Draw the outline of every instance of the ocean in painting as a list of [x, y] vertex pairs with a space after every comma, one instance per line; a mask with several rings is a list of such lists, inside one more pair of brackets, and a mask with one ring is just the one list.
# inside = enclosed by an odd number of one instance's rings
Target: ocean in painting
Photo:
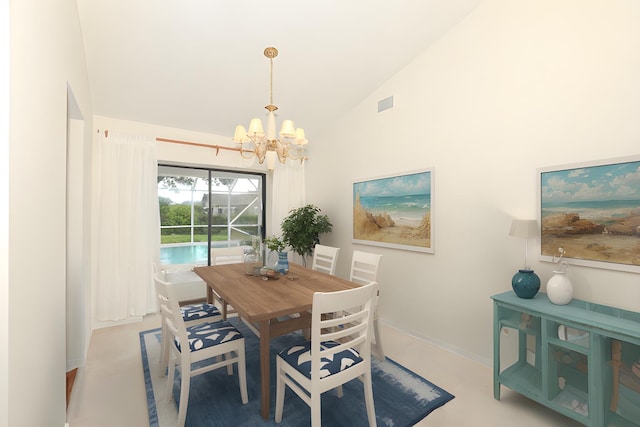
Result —
[[430, 198], [429, 194], [412, 194], [414, 195], [386, 196], [360, 196], [360, 203], [365, 210], [375, 215], [385, 213], [395, 220], [420, 221], [430, 211]]

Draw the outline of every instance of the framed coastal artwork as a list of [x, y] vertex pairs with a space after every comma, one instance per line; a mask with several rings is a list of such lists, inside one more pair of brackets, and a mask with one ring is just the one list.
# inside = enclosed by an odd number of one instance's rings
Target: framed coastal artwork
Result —
[[554, 261], [554, 256], [559, 254], [558, 248], [563, 248], [564, 256], [568, 264], [572, 264], [634, 272], [640, 272], [640, 156], [539, 169], [539, 221], [541, 232], [541, 261]]
[[433, 253], [433, 218], [432, 214], [433, 188], [433, 169], [425, 169], [419, 171], [358, 181], [353, 183], [353, 242], [363, 244], [388, 247], [419, 252]]

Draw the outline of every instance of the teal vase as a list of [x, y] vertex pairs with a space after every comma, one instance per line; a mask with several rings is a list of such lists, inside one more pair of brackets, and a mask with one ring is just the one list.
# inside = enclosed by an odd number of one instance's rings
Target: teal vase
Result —
[[283, 251], [282, 252], [278, 252], [278, 260], [275, 269], [278, 273], [285, 275], [289, 272], [288, 253]]
[[512, 286], [513, 290], [518, 297], [525, 299], [531, 299], [537, 294], [540, 288], [540, 278], [535, 274], [533, 270], [527, 269], [521, 269], [512, 277]]

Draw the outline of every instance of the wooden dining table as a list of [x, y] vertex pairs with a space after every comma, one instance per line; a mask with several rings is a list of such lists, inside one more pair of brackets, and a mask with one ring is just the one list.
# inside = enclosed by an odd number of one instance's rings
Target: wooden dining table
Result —
[[254, 325], [253, 329], [260, 337], [261, 409], [261, 416], [268, 420], [270, 412], [270, 339], [298, 330], [310, 329], [313, 293], [339, 291], [359, 287], [356, 283], [291, 263], [289, 273], [276, 279], [263, 280], [263, 277], [247, 274], [247, 268], [243, 263], [212, 266], [196, 267], [192, 270], [207, 283], [207, 298], [210, 303], [216, 298], [221, 302], [223, 318], [227, 317], [227, 306], [230, 305], [247, 324]]

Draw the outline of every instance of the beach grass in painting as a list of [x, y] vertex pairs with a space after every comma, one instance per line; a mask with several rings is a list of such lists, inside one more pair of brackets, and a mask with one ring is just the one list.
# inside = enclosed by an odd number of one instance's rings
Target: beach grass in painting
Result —
[[633, 267], [640, 266], [640, 159], [625, 161], [609, 161], [605, 164], [590, 164], [568, 168], [540, 170], [540, 201], [541, 253], [543, 257], [552, 257], [560, 246], [566, 250], [565, 257], [580, 260], [596, 262], [598, 267], [629, 270], [623, 266]]
[[353, 234], [354, 242], [426, 252], [433, 252], [432, 241], [432, 220], [431, 216], [432, 190], [432, 170], [427, 170], [419, 172], [355, 182], [353, 186]]

